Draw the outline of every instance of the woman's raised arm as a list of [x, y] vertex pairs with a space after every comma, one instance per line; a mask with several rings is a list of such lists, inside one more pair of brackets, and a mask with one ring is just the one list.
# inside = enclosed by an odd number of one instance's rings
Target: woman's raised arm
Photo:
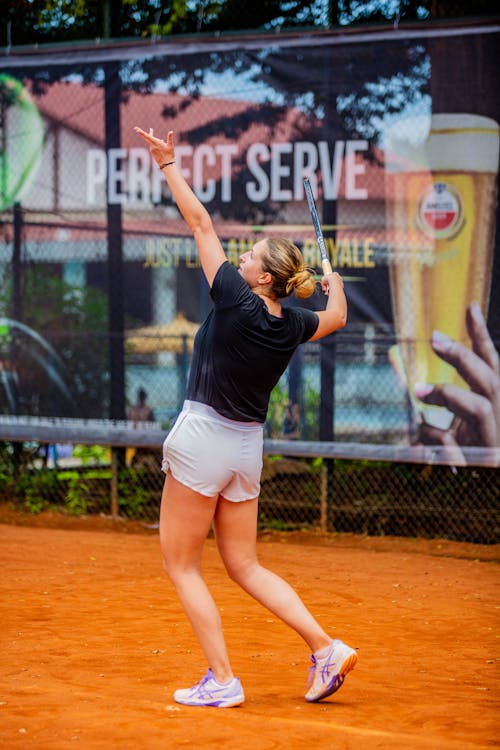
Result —
[[216, 233], [210, 216], [189, 185], [176, 165], [173, 131], [168, 132], [166, 141], [155, 137], [152, 129], [147, 132], [136, 126], [134, 131], [148, 143], [151, 155], [165, 177], [174, 199], [196, 242], [203, 270], [210, 286], [219, 267], [226, 259], [221, 243]]

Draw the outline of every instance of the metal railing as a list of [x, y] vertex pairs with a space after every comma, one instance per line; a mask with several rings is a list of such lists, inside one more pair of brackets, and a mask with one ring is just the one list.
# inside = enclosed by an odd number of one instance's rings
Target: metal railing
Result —
[[[500, 493], [497, 469], [489, 466], [452, 466], [444, 448], [436, 447], [419, 448], [383, 444], [371, 446], [372, 458], [366, 461], [367, 444], [309, 442], [266, 439], [260, 502], [260, 526], [279, 529], [316, 528], [324, 532], [349, 532], [358, 534], [439, 537], [486, 544], [498, 543], [500, 539]], [[133, 428], [132, 424], [99, 421], [2, 418], [0, 425], [0, 494], [3, 501], [34, 513], [50, 509], [77, 515], [101, 513], [149, 522], [157, 522], [164, 476], [160, 471], [161, 447], [166, 434], [159, 424]], [[432, 463], [420, 463], [424, 449]], [[498, 453], [490, 458], [498, 461]]]

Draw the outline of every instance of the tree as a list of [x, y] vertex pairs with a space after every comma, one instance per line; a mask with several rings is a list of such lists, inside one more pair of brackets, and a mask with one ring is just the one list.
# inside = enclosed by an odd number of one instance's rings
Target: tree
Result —
[[0, 45], [4, 47], [113, 38], [132, 39], [168, 36], [182, 34], [225, 32], [248, 30], [289, 30], [300, 27], [330, 27], [363, 24], [442, 20], [459, 17], [495, 15], [490, 0], [403, 0], [396, 3], [390, 0], [314, 0], [258, 0], [171, 0], [163, 5], [156, 0], [31, 0], [0, 0], [0, 17], [4, 19], [0, 31]]
[[280, 0], [267, 0], [256, 3], [251, 0], [227, 0], [194, 2], [187, 0], [173, 0], [161, 6], [156, 0], [106, 0], [81, 0], [75, 3], [68, 0], [0, 0], [0, 15], [7, 21], [2, 27], [2, 46], [90, 40], [110, 36], [117, 38], [142, 38], [197, 33], [201, 31], [229, 31], [277, 26], [289, 27], [321, 24], [321, 2], [311, 4], [306, 0], [295, 0], [291, 3]]

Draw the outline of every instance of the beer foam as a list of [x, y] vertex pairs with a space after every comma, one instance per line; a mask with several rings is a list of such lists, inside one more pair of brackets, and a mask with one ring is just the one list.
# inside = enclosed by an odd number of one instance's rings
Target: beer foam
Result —
[[384, 145], [387, 172], [400, 173], [426, 170], [479, 172], [496, 174], [498, 170], [500, 147], [499, 124], [493, 119], [477, 115], [456, 113], [458, 114], [436, 114], [431, 117], [402, 118], [389, 127], [385, 134]]
[[500, 140], [499, 135], [499, 125], [493, 119], [474, 115], [452, 115], [444, 114], [432, 116], [431, 129], [427, 143], [427, 159], [431, 170], [461, 170], [469, 172], [483, 172], [496, 173], [498, 169]]

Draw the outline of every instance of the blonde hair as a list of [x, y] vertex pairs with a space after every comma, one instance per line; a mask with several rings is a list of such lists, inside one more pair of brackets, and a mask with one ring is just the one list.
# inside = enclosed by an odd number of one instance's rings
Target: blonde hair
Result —
[[300, 250], [290, 241], [284, 238], [267, 238], [262, 257], [262, 264], [263, 270], [270, 273], [273, 278], [271, 289], [277, 299], [281, 299], [293, 293], [297, 298], [304, 299], [310, 297], [315, 290], [316, 284], [313, 277], [314, 271], [306, 266]]

